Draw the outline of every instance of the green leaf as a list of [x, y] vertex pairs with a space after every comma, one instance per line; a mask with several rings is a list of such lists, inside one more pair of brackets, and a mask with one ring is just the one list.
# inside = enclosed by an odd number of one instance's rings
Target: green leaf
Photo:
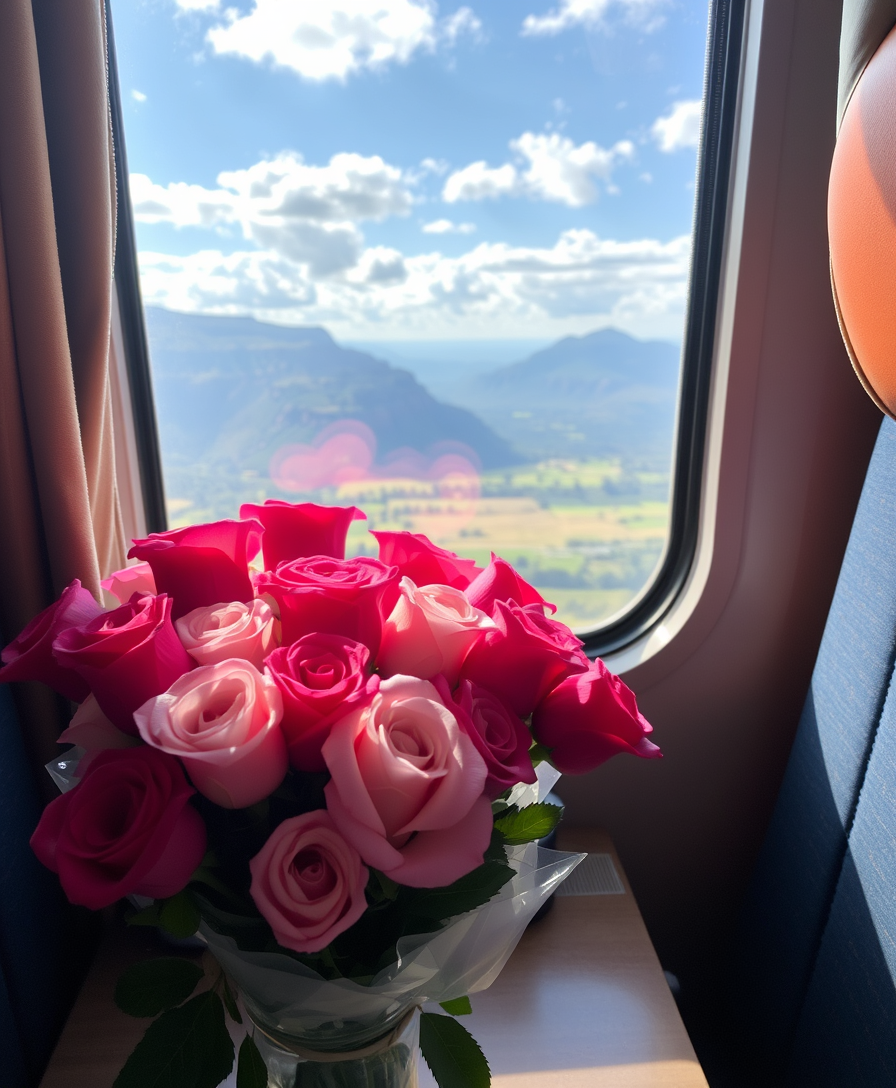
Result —
[[520, 809], [513, 808], [507, 813], [496, 819], [495, 826], [504, 836], [508, 845], [517, 845], [541, 839], [553, 831], [559, 822], [563, 812], [562, 808], [545, 802], [539, 802]]
[[115, 1080], [113, 1088], [217, 1088], [233, 1069], [234, 1047], [225, 1025], [224, 1008], [218, 995], [211, 990], [192, 998], [180, 1007], [169, 1010], [152, 1023]]
[[420, 1045], [423, 1056], [440, 1088], [490, 1088], [490, 1070], [486, 1059], [479, 1046], [463, 1025], [450, 1017], [429, 1013], [422, 1013], [420, 1027]]
[[550, 749], [539, 743], [535, 742], [529, 749], [529, 755], [534, 766], [543, 761], [550, 762]]
[[266, 1067], [258, 1048], [252, 1037], [247, 1035], [240, 1046], [237, 1070], [237, 1088], [267, 1088], [268, 1082], [268, 1076]]
[[186, 891], [181, 891], [174, 896], [163, 901], [159, 916], [161, 927], [172, 936], [183, 939], [193, 936], [198, 929], [201, 919], [199, 911], [190, 894]]
[[237, 1006], [235, 997], [226, 978], [223, 978], [222, 997], [224, 1004], [228, 1014], [233, 1021], [238, 1024], [242, 1024], [242, 1018]]
[[167, 957], [136, 963], [126, 969], [118, 979], [114, 997], [116, 1005], [124, 1012], [135, 1017], [152, 1017], [183, 1002], [191, 995], [203, 976], [202, 968], [189, 960]]
[[490, 900], [516, 873], [507, 864], [497, 861], [488, 861], [449, 886], [429, 889], [414, 899], [411, 914], [427, 919], [444, 920], [472, 910]]
[[468, 1015], [472, 1013], [472, 1009], [469, 996], [465, 996], [448, 1001], [440, 1002], [440, 1006], [448, 1013], [453, 1016]]
[[151, 926], [156, 927], [160, 925], [159, 912], [158, 907], [154, 902], [148, 906], [126, 918], [126, 924], [137, 926]]

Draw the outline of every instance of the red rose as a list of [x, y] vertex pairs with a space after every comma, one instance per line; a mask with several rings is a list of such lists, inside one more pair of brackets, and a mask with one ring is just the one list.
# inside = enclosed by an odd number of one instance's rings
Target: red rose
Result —
[[540, 702], [533, 715], [533, 732], [537, 740], [551, 751], [551, 762], [563, 773], [579, 774], [588, 772], [618, 753], [627, 752], [646, 758], [659, 758], [662, 754], [660, 748], [646, 739], [652, 728], [638, 710], [634, 694], [618, 677], [608, 671], [601, 660], [591, 662], [588, 671], [566, 677]]
[[379, 559], [384, 563], [398, 567], [401, 575], [410, 578], [417, 587], [433, 584], [442, 584], [464, 590], [481, 571], [472, 560], [460, 558], [454, 553], [434, 545], [425, 535], [406, 532], [371, 531], [379, 545]]
[[165, 595], [134, 594], [127, 604], [98, 616], [87, 624], [61, 632], [53, 644], [53, 653], [60, 664], [77, 672], [89, 686], [102, 710], [117, 728], [130, 735], [138, 735], [132, 713], [150, 698], [167, 690], [174, 681], [192, 668], [192, 662], [177, 636], [171, 621], [172, 601]]
[[399, 571], [374, 559], [362, 557], [345, 560], [317, 556], [280, 564], [274, 572], [265, 572], [256, 579], [258, 594], [268, 593], [279, 605], [282, 628], [282, 644], [287, 645], [307, 634], [320, 633], [338, 634], [365, 644], [374, 656], [379, 648], [384, 620], [391, 612], [399, 596]]
[[78, 673], [66, 667], [53, 656], [52, 645], [57, 636], [68, 628], [83, 625], [102, 613], [102, 608], [76, 578], [62, 593], [58, 600], [34, 618], [12, 642], [0, 654], [4, 666], [0, 671], [0, 682], [25, 681], [41, 681], [71, 700], [81, 703], [90, 692], [88, 684]]
[[226, 520], [159, 533], [137, 541], [128, 553], [128, 557], [143, 560], [150, 564], [159, 594], [168, 594], [173, 600], [172, 618], [176, 619], [200, 606], [237, 601], [248, 603], [254, 595], [248, 571], [248, 563], [259, 550], [263, 526], [253, 519], [240, 521]]
[[517, 605], [496, 602], [492, 616], [497, 627], [486, 631], [470, 650], [461, 669], [461, 676], [491, 691], [521, 718], [525, 719], [550, 690], [567, 674], [584, 671], [588, 666], [588, 660], [578, 647], [582, 644], [569, 633], [570, 646], [563, 646], [560, 631], [564, 626]]
[[280, 689], [283, 697], [283, 717], [280, 724], [287, 741], [290, 763], [299, 770], [315, 772], [327, 770], [320, 748], [329, 734], [330, 726], [361, 701], [372, 696], [378, 687], [378, 677], [370, 677], [370, 652], [365, 645], [340, 635], [315, 633], [303, 636], [290, 646], [276, 649], [269, 654], [265, 663], [266, 671]]
[[99, 752], [93, 756], [79, 784], [46, 806], [30, 843], [40, 862], [59, 875], [61, 885], [70, 902], [96, 910], [110, 905], [125, 895], [136, 894], [165, 899], [183, 889], [203, 858], [206, 847], [206, 829], [199, 814], [188, 802], [193, 793], [178, 759], [149, 747]]
[[496, 601], [512, 602], [524, 606], [536, 606], [542, 610], [546, 607], [556, 612], [556, 606], [545, 601], [537, 590], [523, 579], [509, 563], [493, 554], [489, 566], [479, 573], [473, 581], [464, 591], [471, 604], [490, 615]]
[[274, 571], [281, 562], [318, 555], [342, 559], [345, 555], [346, 536], [352, 520], [366, 519], [366, 515], [354, 506], [347, 507], [325, 506], [312, 503], [296, 504], [269, 498], [264, 504], [243, 504], [240, 508], [240, 518], [255, 518], [264, 526], [263, 557], [265, 569]]
[[485, 762], [488, 773], [484, 793], [491, 800], [518, 783], [533, 783], [538, 780], [529, 753], [532, 737], [525, 723], [508, 709], [491, 691], [463, 679], [452, 696], [448, 693], [447, 683], [440, 676], [432, 681], [448, 707], [454, 712], [461, 727], [471, 738]]

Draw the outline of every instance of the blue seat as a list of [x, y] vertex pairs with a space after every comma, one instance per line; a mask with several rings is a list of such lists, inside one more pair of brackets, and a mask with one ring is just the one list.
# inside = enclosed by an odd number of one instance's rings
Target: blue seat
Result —
[[896, 854], [896, 693], [890, 693], [896, 652], [896, 424], [885, 419], [870, 464], [808, 694], [785, 775], [737, 933], [734, 1010], [747, 1083], [779, 1085], [783, 1088], [882, 1088], [896, 1084]]

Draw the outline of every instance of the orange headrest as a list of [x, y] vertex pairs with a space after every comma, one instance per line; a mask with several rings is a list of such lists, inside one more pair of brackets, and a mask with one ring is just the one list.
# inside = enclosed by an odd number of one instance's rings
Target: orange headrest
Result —
[[832, 280], [841, 329], [858, 376], [873, 399], [887, 414], [896, 417], [896, 26], [876, 50], [858, 80], [843, 113], [831, 171], [828, 211]]

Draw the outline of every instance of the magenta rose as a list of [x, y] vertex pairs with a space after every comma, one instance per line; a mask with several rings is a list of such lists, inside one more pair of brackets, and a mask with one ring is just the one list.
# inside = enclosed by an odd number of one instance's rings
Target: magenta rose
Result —
[[101, 582], [101, 587], [113, 595], [123, 604], [127, 602], [135, 592], [146, 593], [156, 596], [158, 592], [150, 565], [146, 562], [139, 562], [115, 572]]
[[566, 677], [544, 697], [533, 713], [533, 731], [535, 738], [551, 751], [551, 761], [561, 773], [585, 774], [621, 751], [647, 758], [659, 758], [663, 753], [646, 738], [653, 729], [639, 712], [634, 694], [618, 677], [608, 671], [601, 659], [591, 662], [588, 671]]
[[328, 810], [341, 834], [357, 849], [363, 860], [400, 884], [415, 887], [446, 886], [481, 865], [490, 840], [493, 823], [490, 802], [482, 795], [488, 771], [471, 738], [461, 730], [454, 714], [445, 706], [431, 682], [397, 675], [383, 682], [369, 704], [357, 708], [333, 725], [322, 750], [331, 778], [325, 789]]
[[464, 659], [472, 646], [494, 623], [485, 613], [471, 605], [462, 591], [443, 585], [416, 586], [409, 578], [403, 577], [400, 584], [401, 595], [383, 627], [383, 637], [377, 659], [378, 671], [384, 676], [402, 674], [426, 679], [442, 673], [451, 685], [456, 682]]
[[167, 593], [174, 601], [172, 616], [176, 619], [201, 606], [233, 601], [250, 602], [254, 595], [248, 571], [249, 562], [259, 550], [263, 526], [255, 520], [224, 520], [151, 535], [135, 542], [127, 556], [149, 562], [159, 593]]
[[529, 753], [533, 738], [524, 722], [514, 714], [489, 690], [463, 679], [452, 697], [443, 678], [436, 678], [434, 683], [443, 699], [455, 714], [461, 727], [473, 740], [486, 765], [488, 773], [484, 793], [492, 801], [505, 791], [519, 783], [533, 783], [538, 780]]
[[262, 545], [265, 570], [273, 571], [282, 562], [313, 556], [328, 556], [339, 559], [344, 559], [347, 533], [352, 520], [366, 519], [366, 515], [355, 506], [345, 507], [325, 506], [312, 503], [295, 504], [280, 500], [268, 499], [262, 504], [243, 504], [240, 508], [240, 518], [255, 518], [265, 527]]
[[266, 662], [266, 672], [279, 688], [283, 699], [283, 716], [281, 727], [287, 742], [290, 764], [303, 771], [322, 772], [327, 768], [320, 751], [332, 724], [360, 702], [369, 699], [377, 690], [379, 678], [370, 674], [370, 653], [365, 645], [340, 635], [309, 633], [288, 647], [280, 647], [271, 653]]
[[556, 611], [556, 606], [544, 600], [538, 591], [521, 577], [509, 563], [493, 554], [489, 566], [479, 573], [470, 585], [466, 588], [465, 593], [471, 604], [490, 615], [496, 601], [511, 602], [523, 606], [535, 606], [540, 609], [549, 608], [552, 612]]
[[176, 681], [168, 691], [147, 701], [134, 715], [141, 736], [146, 743], [182, 760], [197, 791], [223, 808], [245, 808], [262, 800], [279, 787], [289, 768], [285, 742], [279, 723], [282, 716], [282, 698], [276, 685], [246, 660], [234, 659], [200, 667]]
[[80, 674], [56, 659], [52, 650], [54, 639], [64, 631], [88, 623], [102, 613], [102, 608], [76, 578], [62, 593], [57, 601], [37, 615], [12, 642], [5, 647], [0, 655], [4, 667], [0, 671], [0, 682], [27, 681], [41, 681], [72, 701], [81, 702], [89, 693], [90, 687]]
[[490, 690], [520, 718], [525, 719], [545, 696], [564, 676], [587, 669], [589, 662], [579, 648], [581, 644], [569, 633], [576, 645], [563, 646], [560, 630], [562, 625], [517, 605], [496, 602], [493, 615], [496, 627], [488, 630], [469, 652], [461, 668], [461, 677]]
[[317, 556], [280, 564], [274, 572], [265, 572], [256, 579], [258, 595], [269, 594], [279, 606], [283, 642], [285, 646], [307, 634], [318, 633], [338, 634], [365, 644], [374, 656], [379, 647], [384, 620], [392, 610], [398, 598], [398, 570], [374, 559], [362, 557], [345, 560]]
[[135, 594], [127, 604], [98, 616], [82, 626], [71, 628], [58, 635], [53, 645], [53, 653], [60, 665], [76, 671], [89, 686], [104, 713], [118, 729], [131, 735], [137, 735], [132, 713], [151, 697], [164, 691], [179, 677], [192, 668], [192, 663], [176, 635], [171, 620], [172, 603], [170, 597]]
[[401, 575], [409, 578], [418, 586], [440, 584], [463, 590], [482, 570], [471, 560], [462, 558], [451, 552], [434, 545], [425, 535], [401, 532], [371, 531], [379, 545], [379, 557], [382, 562], [398, 567]]
[[149, 747], [99, 752], [92, 757], [79, 784], [47, 805], [30, 842], [33, 850], [43, 865], [57, 873], [63, 890], [71, 902], [95, 910], [107, 907], [126, 895], [136, 894], [165, 899], [184, 889], [206, 851], [206, 829], [199, 814], [188, 802], [194, 792], [177, 760]]
[[340, 834], [326, 810], [317, 810], [285, 820], [277, 826], [260, 851], [248, 864], [252, 875], [250, 894], [262, 916], [268, 921], [279, 944], [299, 952], [316, 952], [327, 946], [334, 938], [354, 924], [366, 910], [365, 889], [369, 874], [358, 853]]
[[277, 621], [269, 605], [260, 599], [255, 599], [248, 604], [236, 602], [203, 606], [176, 620], [175, 629], [184, 647], [194, 661], [201, 665], [207, 665], [231, 658], [242, 658], [249, 661], [260, 671], [264, 668], [264, 660], [277, 644]]

